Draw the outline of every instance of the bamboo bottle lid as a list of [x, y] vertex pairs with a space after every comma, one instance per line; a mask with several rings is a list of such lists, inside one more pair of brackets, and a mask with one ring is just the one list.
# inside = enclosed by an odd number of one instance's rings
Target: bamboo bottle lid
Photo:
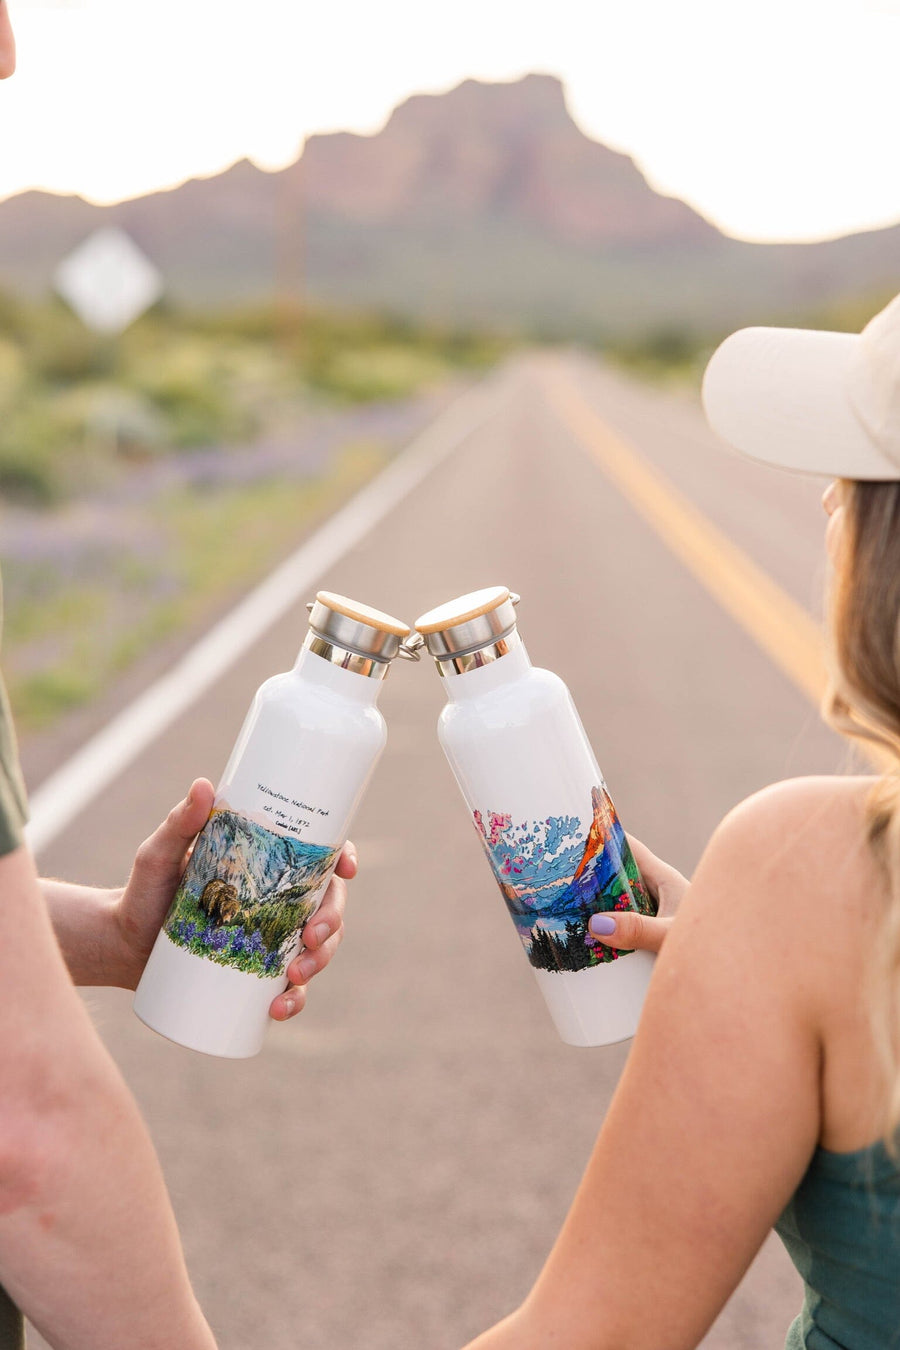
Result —
[[411, 631], [410, 627], [401, 621], [381, 611], [338, 594], [320, 590], [316, 597], [317, 602], [325, 606], [333, 612], [386, 633], [393, 634], [401, 638], [407, 637]]
[[437, 659], [460, 656], [495, 645], [516, 628], [516, 618], [514, 606], [518, 599], [505, 586], [494, 586], [466, 594], [430, 610], [418, 619], [415, 626], [424, 639], [429, 653]]
[[483, 617], [510, 599], [510, 592], [507, 587], [495, 586], [468, 593], [433, 609], [420, 617], [415, 624], [416, 629], [424, 636]]
[[310, 628], [314, 636], [329, 644], [385, 666], [399, 654], [401, 641], [410, 635], [410, 627], [394, 617], [344, 596], [321, 590], [310, 608]]

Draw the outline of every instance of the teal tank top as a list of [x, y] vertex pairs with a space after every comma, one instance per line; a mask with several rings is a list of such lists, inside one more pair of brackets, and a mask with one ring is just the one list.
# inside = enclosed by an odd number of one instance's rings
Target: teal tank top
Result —
[[881, 1143], [847, 1154], [817, 1149], [798, 1188], [775, 1227], [805, 1284], [804, 1308], [789, 1330], [785, 1350], [900, 1350], [900, 1166]]

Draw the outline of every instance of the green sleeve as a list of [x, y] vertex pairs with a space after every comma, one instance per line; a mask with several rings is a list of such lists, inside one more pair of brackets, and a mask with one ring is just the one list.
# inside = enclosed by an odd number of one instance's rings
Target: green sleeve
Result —
[[[27, 818], [27, 799], [20, 767], [14, 729], [6, 689], [0, 676], [0, 856], [7, 855], [23, 843], [23, 828]], [[2, 636], [3, 610], [2, 581], [0, 579], [0, 636]]]
[[22, 1316], [3, 1289], [0, 1286], [0, 1350], [26, 1350], [24, 1326]]
[[23, 827], [27, 817], [27, 801], [18, 756], [14, 731], [5, 688], [0, 678], [0, 856], [5, 855], [21, 845], [23, 841]]
[[26, 1343], [24, 1321], [22, 1315], [1, 1285], [0, 1288], [0, 1350], [27, 1350]]

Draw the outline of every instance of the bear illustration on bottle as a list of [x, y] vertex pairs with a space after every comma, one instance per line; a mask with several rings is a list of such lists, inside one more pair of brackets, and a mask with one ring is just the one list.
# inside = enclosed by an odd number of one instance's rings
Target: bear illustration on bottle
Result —
[[199, 898], [199, 906], [217, 926], [232, 923], [241, 913], [241, 906], [236, 886], [216, 878], [207, 882]]

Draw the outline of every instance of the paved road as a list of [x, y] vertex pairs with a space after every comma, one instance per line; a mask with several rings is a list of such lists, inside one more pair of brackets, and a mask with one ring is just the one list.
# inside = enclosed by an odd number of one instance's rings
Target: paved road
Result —
[[[162, 1042], [135, 1021], [125, 995], [105, 991], [89, 996], [99, 1027], [141, 1103], [166, 1169], [195, 1282], [224, 1350], [452, 1350], [515, 1304], [530, 1284], [564, 1214], [627, 1050], [575, 1050], [558, 1043], [433, 735], [441, 697], [438, 677], [424, 664], [393, 671], [382, 696], [391, 740], [355, 829], [362, 862], [344, 948], [298, 1024], [273, 1030], [263, 1056], [240, 1064], [206, 1059]], [[496, 413], [321, 582], [408, 618], [468, 588], [502, 582], [521, 592], [520, 625], [532, 657], [568, 678], [627, 826], [683, 869], [691, 869], [714, 823], [741, 797], [779, 776], [842, 767], [845, 750], [819, 723], [809, 702], [618, 494], [542, 393], [545, 357], [520, 362], [497, 381]], [[657, 466], [797, 601], [813, 606], [820, 581], [818, 487], [725, 457], [714, 445], [693, 402], [641, 389], [577, 356], [564, 358], [564, 377], [608, 424]], [[300, 608], [225, 677], [202, 706], [179, 722], [43, 856], [44, 869], [105, 885], [120, 880], [136, 844], [199, 771], [216, 777], [255, 685], [293, 660], [306, 615]], [[706, 1350], [773, 1350], [798, 1304], [798, 1282], [777, 1244], [767, 1246], [705, 1342]]]

